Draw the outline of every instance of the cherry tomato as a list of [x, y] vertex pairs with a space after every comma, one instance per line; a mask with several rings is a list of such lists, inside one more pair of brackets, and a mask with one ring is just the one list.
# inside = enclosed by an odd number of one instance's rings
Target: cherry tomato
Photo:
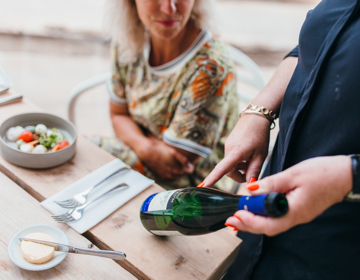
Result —
[[28, 130], [24, 130], [20, 135], [18, 140], [20, 140], [20, 139], [27, 143], [33, 140], [33, 136], [32, 132]]
[[68, 146], [69, 146], [69, 142], [65, 140], [62, 140], [62, 141], [58, 143], [59, 147], [58, 150], [60, 150]]
[[69, 142], [65, 140], [62, 140], [62, 141], [56, 144], [51, 150], [52, 152], [63, 149], [64, 148], [68, 146], [69, 146]]

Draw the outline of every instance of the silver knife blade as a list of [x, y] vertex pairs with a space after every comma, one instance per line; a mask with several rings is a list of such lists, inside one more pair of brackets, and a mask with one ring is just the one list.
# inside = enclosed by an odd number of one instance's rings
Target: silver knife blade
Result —
[[123, 260], [126, 258], [126, 254], [122, 252], [117, 251], [105, 250], [99, 250], [83, 248], [63, 244], [54, 242], [47, 241], [28, 238], [19, 238], [20, 242], [25, 241], [30, 241], [36, 243], [45, 245], [50, 246], [55, 248], [55, 251], [60, 251], [69, 253], [82, 254], [109, 258], [117, 260]]
[[74, 247], [69, 245], [66, 245], [58, 243], [47, 241], [34, 239], [26, 238], [19, 238], [20, 241], [30, 241], [36, 243], [45, 245], [50, 246], [55, 248], [55, 251], [59, 251], [73, 253], [74, 251]]

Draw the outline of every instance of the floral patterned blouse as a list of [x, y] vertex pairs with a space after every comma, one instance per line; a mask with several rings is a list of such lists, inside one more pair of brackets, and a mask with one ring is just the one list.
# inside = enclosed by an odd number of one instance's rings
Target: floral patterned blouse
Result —
[[[118, 57], [118, 47], [113, 47], [113, 72], [109, 93], [112, 102], [119, 105], [126, 105], [133, 120], [154, 135], [168, 144], [196, 154], [201, 157], [196, 163], [194, 173], [174, 182], [165, 182], [156, 177], [150, 170], [143, 172], [164, 187], [171, 188], [194, 186], [201, 182], [224, 156], [224, 141], [238, 120], [238, 103], [234, 67], [226, 46], [204, 29], [187, 51], [169, 63], [156, 67], [149, 66], [148, 60], [150, 51], [149, 42], [144, 48], [144, 52], [131, 64], [122, 64]], [[224, 190], [230, 190], [232, 186], [232, 180], [225, 177], [215, 186]]]

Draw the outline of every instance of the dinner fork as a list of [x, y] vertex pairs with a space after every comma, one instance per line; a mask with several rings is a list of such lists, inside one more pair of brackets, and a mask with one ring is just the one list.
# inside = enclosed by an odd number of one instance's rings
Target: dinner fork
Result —
[[111, 177], [121, 172], [130, 170], [130, 167], [126, 166], [125, 166], [121, 168], [112, 173], [108, 176], [93, 186], [82, 192], [73, 196], [72, 198], [66, 200], [60, 201], [54, 201], [55, 203], [64, 208], [74, 208], [83, 205], [87, 202], [87, 198], [90, 192], [92, 191], [98, 186]]
[[66, 213], [58, 215], [55, 215], [51, 216], [54, 220], [60, 223], [66, 223], [78, 221], [83, 215], [84, 209], [91, 204], [96, 201], [111, 193], [120, 188], [124, 189], [129, 187], [129, 185], [125, 183], [116, 186], [94, 199], [80, 206], [74, 208], [70, 210]]

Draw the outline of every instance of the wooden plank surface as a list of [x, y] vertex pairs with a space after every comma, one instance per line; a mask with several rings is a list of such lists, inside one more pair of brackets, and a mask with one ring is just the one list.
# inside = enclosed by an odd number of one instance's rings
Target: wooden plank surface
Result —
[[[158, 280], [179, 279], [219, 279], [222, 274], [226, 271], [230, 262], [240, 245], [240, 240], [225, 229], [216, 232], [211, 234], [199, 236], [186, 236], [158, 237], [151, 234], [145, 230], [140, 221], [140, 208], [145, 198], [155, 192], [163, 190], [157, 186], [153, 186], [142, 193], [111, 215], [100, 224], [84, 234], [87, 238], [91, 240], [96, 244], [101, 244], [102, 240], [97, 238], [106, 236], [106, 248], [120, 248], [127, 253], [127, 258], [128, 262], [119, 263], [135, 275], [141, 279], [154, 279]], [[140, 270], [135, 272], [131, 266], [137, 267]]]
[[88, 248], [86, 247], [92, 243], [85, 238], [66, 225], [56, 223], [50, 217], [48, 212], [40, 206], [38, 201], [32, 197], [2, 173], [0, 173], [0, 223], [1, 227], [0, 234], [0, 279], [7, 279], [62, 279], [136, 279], [136, 278], [112, 260], [103, 258], [82, 255], [68, 254], [64, 260], [56, 266], [48, 270], [42, 271], [27, 271], [16, 266], [10, 259], [8, 253], [8, 245], [11, 239], [17, 232], [26, 227], [37, 224], [45, 224], [54, 226], [64, 231], [68, 238], [71, 245]]
[[[225, 229], [212, 234], [193, 237], [186, 237], [182, 236], [165, 238], [155, 236], [147, 232], [142, 226], [139, 213], [141, 205], [148, 195], [165, 190], [159, 186], [154, 184], [124, 205], [96, 226], [83, 234], [101, 249], [110, 249], [124, 251], [127, 255], [127, 260], [117, 262], [138, 278], [143, 279], [167, 280], [172, 279], [219, 279], [231, 263], [242, 241]], [[0, 157], [0, 170], [18, 184], [39, 201], [49, 197], [70, 185], [77, 180], [114, 159], [114, 157], [88, 141], [83, 136], [79, 135], [76, 154], [72, 160], [62, 166], [45, 170], [30, 170], [15, 166]], [[0, 123], [12, 115], [20, 113], [39, 110], [38, 108], [26, 101], [5, 106], [0, 116]]]

